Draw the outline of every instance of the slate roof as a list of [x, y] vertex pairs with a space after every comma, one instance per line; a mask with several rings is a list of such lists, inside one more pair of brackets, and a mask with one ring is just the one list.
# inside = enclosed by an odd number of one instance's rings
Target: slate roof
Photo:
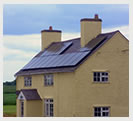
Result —
[[77, 38], [65, 41], [59, 42], [54, 42], [49, 45], [45, 50], [40, 52], [26, 65], [18, 72], [14, 75], [17, 76], [22, 75], [41, 74], [46, 73], [65, 72], [72, 72], [82, 63], [93, 53], [106, 42], [116, 33], [120, 31], [116, 31], [112, 32], [103, 34], [99, 34], [96, 38], [92, 39], [85, 47], [81, 48], [80, 42], [80, 38]]
[[27, 101], [28, 100], [41, 100], [41, 99], [37, 91], [37, 89], [22, 89], [19, 91], [17, 91], [17, 93], [20, 92], [18, 93], [22, 92], [24, 95]]

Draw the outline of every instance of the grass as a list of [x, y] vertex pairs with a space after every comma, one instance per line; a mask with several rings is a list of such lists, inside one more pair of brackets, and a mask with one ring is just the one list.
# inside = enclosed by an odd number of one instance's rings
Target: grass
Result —
[[4, 117], [15, 117], [16, 115], [16, 86], [10, 85], [4, 85], [3, 88], [3, 113]]
[[16, 94], [12, 93], [7, 94], [6, 92], [4, 95], [3, 93], [3, 104], [6, 105], [16, 105]]
[[16, 115], [16, 105], [4, 105], [3, 108], [4, 117], [15, 117]]
[[9, 93], [7, 94], [12, 93], [16, 93], [16, 86], [11, 86], [13, 85], [9, 86], [10, 85], [4, 85], [3, 88], [3, 93]]

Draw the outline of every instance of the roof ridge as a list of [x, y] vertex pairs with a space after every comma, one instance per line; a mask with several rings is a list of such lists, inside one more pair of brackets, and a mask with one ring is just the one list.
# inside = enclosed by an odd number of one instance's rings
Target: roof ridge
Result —
[[76, 37], [76, 38], [64, 40], [64, 41], [57, 42], [53, 42], [50, 44], [55, 43], [53, 44], [60, 43], [65, 43], [76, 40], [82, 38], [80, 37]]
[[110, 34], [114, 34], [121, 31], [117, 30], [115, 30], [115, 31], [103, 33], [99, 34], [102, 35]]

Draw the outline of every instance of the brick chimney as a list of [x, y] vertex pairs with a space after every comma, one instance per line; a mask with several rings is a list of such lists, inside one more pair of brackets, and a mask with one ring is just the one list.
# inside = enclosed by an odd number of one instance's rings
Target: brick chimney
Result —
[[102, 25], [102, 21], [103, 20], [99, 19], [98, 14], [95, 14], [94, 18], [85, 18], [80, 20], [81, 26], [81, 47], [83, 47], [91, 40], [101, 33], [102, 27], [101, 29]]
[[41, 33], [41, 48], [42, 52], [45, 48], [49, 47], [47, 46], [49, 45], [53, 42], [57, 42], [61, 41], [61, 31], [59, 30], [53, 30], [52, 26], [50, 26], [48, 30], [42, 30]]

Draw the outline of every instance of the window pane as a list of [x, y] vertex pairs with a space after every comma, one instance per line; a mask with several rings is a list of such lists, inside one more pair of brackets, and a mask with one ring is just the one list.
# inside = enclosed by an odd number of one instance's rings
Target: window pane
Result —
[[108, 107], [103, 107], [103, 110], [108, 110]]
[[94, 113], [94, 116], [97, 116], [97, 113]]
[[100, 76], [100, 72], [97, 72], [97, 76], [101, 77]]
[[106, 78], [102, 77], [102, 81], [105, 81], [105, 79]]
[[107, 112], [103, 112], [103, 116], [109, 116], [109, 113]]
[[92, 73], [95, 75], [93, 76], [96, 76], [96, 72]]
[[100, 81], [100, 77], [98, 77], [97, 79], [98, 83]]
[[97, 116], [101, 116], [101, 113], [97, 113]]

